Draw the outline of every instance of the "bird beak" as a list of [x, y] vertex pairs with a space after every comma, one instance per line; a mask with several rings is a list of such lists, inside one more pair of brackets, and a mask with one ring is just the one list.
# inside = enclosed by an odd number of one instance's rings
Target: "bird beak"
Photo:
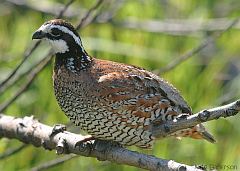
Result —
[[32, 35], [32, 39], [41, 39], [45, 37], [46, 37], [46, 33], [42, 32], [44, 31], [38, 30]]

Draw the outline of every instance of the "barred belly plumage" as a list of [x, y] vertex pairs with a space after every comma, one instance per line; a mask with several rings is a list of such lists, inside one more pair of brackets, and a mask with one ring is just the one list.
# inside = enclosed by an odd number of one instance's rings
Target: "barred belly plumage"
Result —
[[[145, 148], [151, 148], [153, 143], [153, 139], [151, 132], [142, 128], [144, 127], [133, 127], [131, 128], [127, 122], [122, 122], [122, 117], [118, 117], [118, 114], [114, 114], [113, 112], [108, 111], [109, 106], [99, 106], [99, 105], [103, 99], [90, 98], [90, 101], [87, 95], [83, 93], [83, 95], [78, 94], [78, 95], [69, 89], [70, 86], [59, 87], [59, 84], [54, 84], [55, 89], [55, 93], [58, 103], [63, 111], [74, 124], [84, 130], [91, 135], [96, 138], [104, 140], [108, 140], [118, 142], [123, 145], [128, 145], [126, 146], [134, 145]], [[127, 118], [129, 123], [134, 123], [139, 118], [132, 116], [131, 118]], [[85, 92], [84, 90], [80, 92]], [[82, 88], [78, 88], [78, 90]]]

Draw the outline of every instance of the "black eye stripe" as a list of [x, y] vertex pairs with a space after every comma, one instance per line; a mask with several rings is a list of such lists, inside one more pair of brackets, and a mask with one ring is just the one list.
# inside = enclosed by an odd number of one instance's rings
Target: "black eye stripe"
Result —
[[63, 32], [56, 28], [54, 28], [52, 29], [50, 34], [54, 36], [59, 36], [63, 34]]
[[61, 40], [61, 39], [68, 43], [72, 45], [76, 44], [75, 40], [74, 39], [70, 34], [63, 32], [60, 30], [59, 29], [60, 33], [59, 35], [55, 35], [52, 33], [47, 33], [47, 38], [51, 40]]

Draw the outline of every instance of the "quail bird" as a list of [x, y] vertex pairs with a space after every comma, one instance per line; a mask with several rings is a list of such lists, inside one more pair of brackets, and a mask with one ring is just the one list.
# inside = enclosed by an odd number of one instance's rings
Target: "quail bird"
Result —
[[[97, 139], [114, 141], [126, 146], [135, 145], [139, 147], [146, 148], [152, 147], [155, 137], [152, 135], [151, 126], [155, 119], [159, 119], [163, 121], [172, 120], [181, 114], [192, 115], [191, 109], [183, 98], [176, 89], [166, 81], [154, 74], [139, 67], [106, 60], [102, 60], [92, 57], [85, 51], [78, 33], [70, 23], [60, 19], [54, 19], [45, 23], [33, 34], [32, 39], [42, 39], [50, 43], [56, 55], [55, 60], [53, 78], [54, 90], [57, 101], [62, 110], [73, 123], [89, 133], [92, 137]], [[170, 136], [183, 137], [189, 137], [197, 139], [205, 139], [214, 143], [214, 138], [206, 131], [202, 124], [195, 126], [195, 127], [180, 131], [173, 134]]]

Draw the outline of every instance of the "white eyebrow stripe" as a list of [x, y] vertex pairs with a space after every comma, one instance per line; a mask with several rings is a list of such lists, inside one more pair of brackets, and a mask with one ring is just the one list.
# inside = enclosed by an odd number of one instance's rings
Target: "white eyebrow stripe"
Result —
[[81, 48], [83, 49], [83, 48], [80, 38], [77, 36], [70, 30], [66, 27], [65, 26], [61, 26], [57, 25], [47, 24], [48, 25], [43, 25], [38, 29], [40, 30], [47, 33], [50, 33], [51, 29], [56, 28], [62, 31], [62, 32], [70, 34], [78, 45], [80, 45]]
[[52, 24], [51, 28], [57, 28], [65, 33], [67, 33], [71, 35], [74, 39], [77, 44], [81, 45], [81, 41], [79, 37], [78, 37], [70, 30], [66, 27], [65, 26], [53, 25]]

